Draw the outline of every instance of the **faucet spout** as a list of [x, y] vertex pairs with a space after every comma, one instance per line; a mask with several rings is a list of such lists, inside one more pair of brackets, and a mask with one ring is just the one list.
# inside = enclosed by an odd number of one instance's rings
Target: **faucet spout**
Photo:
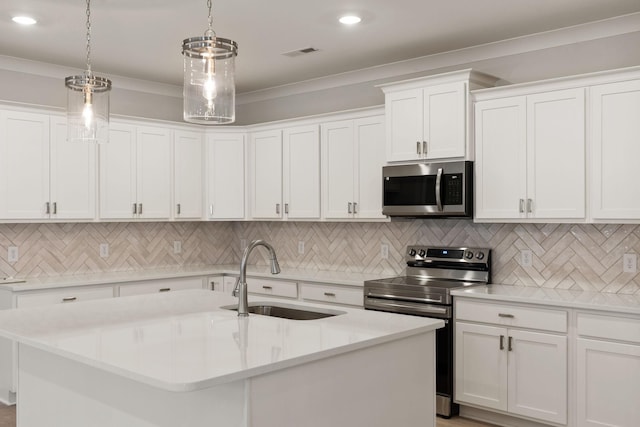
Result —
[[274, 248], [268, 243], [262, 240], [253, 240], [244, 250], [240, 266], [240, 274], [233, 293], [234, 296], [238, 296], [239, 300], [238, 305], [238, 316], [248, 316], [248, 295], [246, 279], [246, 269], [249, 256], [253, 249], [258, 246], [263, 246], [268, 249], [271, 263], [271, 274], [277, 274], [281, 272]]

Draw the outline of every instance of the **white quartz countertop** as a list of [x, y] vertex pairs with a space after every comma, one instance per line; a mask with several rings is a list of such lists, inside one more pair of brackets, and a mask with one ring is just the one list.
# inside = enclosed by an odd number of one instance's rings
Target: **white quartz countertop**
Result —
[[595, 292], [552, 289], [506, 285], [491, 284], [487, 286], [474, 287], [462, 290], [454, 290], [450, 293], [456, 297], [466, 297], [497, 301], [526, 303], [569, 308], [595, 310], [640, 315], [640, 295], [631, 295]]
[[[84, 274], [37, 278], [15, 279], [5, 279], [0, 282], [0, 288], [14, 292], [92, 285], [103, 285], [150, 280], [168, 279], [182, 277], [228, 275], [239, 276], [239, 265], [210, 265], [208, 266], [192, 266], [161, 268], [135, 271]], [[249, 265], [247, 269], [247, 277], [269, 278], [279, 280], [286, 280], [362, 287], [365, 280], [376, 279], [395, 275], [394, 273], [384, 274], [372, 274], [336, 271], [314, 270], [283, 268], [279, 275], [271, 275], [269, 266], [261, 266]]]
[[[316, 320], [290, 320], [258, 315], [239, 318], [235, 312], [221, 307], [237, 304], [237, 299], [225, 294], [203, 290], [187, 291], [117, 298], [63, 305], [0, 311], [0, 335], [43, 350], [156, 387], [171, 391], [191, 391], [259, 375], [434, 330], [444, 325], [442, 320], [306, 303], [285, 301], [279, 303], [337, 311], [343, 314]], [[250, 297], [250, 301], [260, 301], [260, 297]]]

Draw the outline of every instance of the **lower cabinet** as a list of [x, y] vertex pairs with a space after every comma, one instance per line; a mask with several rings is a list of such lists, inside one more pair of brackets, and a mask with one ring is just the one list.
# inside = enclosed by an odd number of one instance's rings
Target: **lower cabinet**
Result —
[[297, 283], [295, 282], [282, 281], [269, 279], [253, 278], [248, 278], [247, 280], [248, 292], [254, 294], [273, 296], [297, 299], [298, 295]]
[[346, 305], [361, 307], [363, 306], [363, 292], [361, 288], [330, 285], [322, 284], [300, 283], [300, 298], [307, 301]]
[[161, 292], [165, 292], [192, 289], [203, 289], [203, 281], [202, 277], [190, 277], [188, 278], [180, 278], [160, 280], [152, 280], [141, 282], [133, 282], [119, 285], [119, 295], [122, 297], [127, 296], [147, 294]]
[[[567, 424], [567, 396], [568, 378], [567, 355], [567, 315], [565, 311], [456, 300], [455, 345], [455, 400], [460, 403], [500, 411], [514, 415], [561, 424]], [[543, 327], [547, 330], [534, 330]]]
[[577, 313], [577, 343], [576, 347], [577, 359], [576, 367], [577, 391], [577, 425], [581, 427], [600, 426], [635, 427], [640, 425], [640, 319], [636, 318], [611, 316], [587, 313]]

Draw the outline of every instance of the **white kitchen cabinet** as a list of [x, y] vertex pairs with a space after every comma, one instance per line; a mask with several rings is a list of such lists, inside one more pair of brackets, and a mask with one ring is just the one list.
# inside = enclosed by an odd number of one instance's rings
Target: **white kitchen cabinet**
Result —
[[255, 219], [320, 219], [320, 146], [318, 125], [311, 125], [258, 132], [251, 135], [251, 216]]
[[311, 125], [283, 129], [283, 176], [284, 190], [283, 194], [284, 206], [284, 213], [287, 219], [320, 219], [320, 138], [318, 125]]
[[541, 219], [582, 221], [586, 217], [585, 132], [585, 102], [584, 89], [579, 88], [485, 100], [478, 100], [475, 105], [476, 179], [475, 220], [498, 220], [509, 219], [523, 221]]
[[596, 220], [640, 220], [640, 183], [640, 169], [637, 164], [640, 157], [640, 90], [640, 80], [632, 80], [593, 86], [589, 89], [590, 109], [591, 171], [591, 217]]
[[207, 136], [206, 145], [207, 149], [206, 162], [207, 197], [206, 201], [207, 219], [245, 219], [245, 151], [245, 135], [240, 133], [215, 133]]
[[640, 395], [640, 319], [620, 316], [588, 313], [577, 313], [577, 376], [577, 425], [582, 427], [601, 426], [634, 427], [640, 425], [640, 407], [637, 402]]
[[384, 163], [384, 116], [374, 116], [352, 120], [346, 120], [324, 123], [321, 130], [322, 140], [322, 216], [326, 219], [386, 219], [382, 212], [382, 167]]
[[[247, 279], [247, 287], [248, 293], [266, 296], [282, 297], [296, 299], [298, 298], [297, 282], [293, 282], [270, 279], [256, 278], [252, 277]], [[235, 285], [235, 278], [234, 283]]]
[[283, 218], [282, 195], [283, 178], [282, 173], [282, 130], [270, 130], [251, 134], [250, 152], [251, 160], [251, 216], [255, 219], [279, 219]]
[[470, 70], [464, 70], [430, 77], [404, 81], [381, 86], [385, 94], [386, 138], [386, 158], [387, 162], [421, 160], [463, 159], [472, 160], [473, 154], [468, 138], [469, 108], [468, 97], [470, 89], [493, 86], [498, 79]]
[[171, 215], [171, 133], [169, 129], [152, 127], [141, 127], [112, 123], [110, 127], [110, 143], [100, 145], [100, 219], [169, 219]]
[[36, 113], [12, 111], [0, 111], [0, 118], [0, 201], [0, 219], [91, 219], [95, 218], [96, 176], [96, 152], [94, 145], [70, 143], [66, 142], [66, 120], [62, 117]]
[[201, 133], [188, 131], [174, 131], [174, 176], [173, 180], [174, 188], [174, 205], [173, 216], [177, 219], [202, 219], [203, 197], [203, 141]]
[[515, 415], [566, 425], [568, 408], [567, 396], [568, 378], [567, 355], [567, 315], [565, 311], [471, 301], [456, 298], [455, 349], [455, 400], [460, 403], [496, 410]]
[[186, 277], [184, 278], [177, 278], [157, 280], [153, 280], [138, 282], [124, 283], [119, 285], [119, 296], [121, 297], [154, 293], [165, 292], [203, 288], [203, 277]]
[[16, 308], [25, 308], [38, 307], [57, 304], [61, 304], [93, 300], [114, 297], [114, 290], [112, 286], [92, 286], [88, 287], [80, 287], [50, 290], [20, 294], [16, 296]]
[[317, 302], [340, 305], [345, 305], [363, 308], [363, 293], [361, 288], [357, 287], [350, 287], [325, 284], [307, 283], [299, 283], [300, 299], [306, 301]]

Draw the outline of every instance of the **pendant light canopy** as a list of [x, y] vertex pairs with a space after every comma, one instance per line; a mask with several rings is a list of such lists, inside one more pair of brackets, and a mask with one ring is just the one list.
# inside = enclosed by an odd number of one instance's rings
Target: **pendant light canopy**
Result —
[[83, 75], [70, 76], [65, 78], [65, 85], [68, 89], [67, 94], [67, 140], [73, 142], [108, 142], [109, 114], [109, 92], [111, 88], [111, 81], [107, 78], [95, 76], [91, 69], [90, 55], [91, 49], [91, 31], [90, 0], [86, 0], [86, 28], [87, 32], [86, 47], [86, 54], [87, 68]]
[[183, 115], [186, 122], [201, 124], [218, 124], [233, 123], [235, 119], [235, 59], [238, 47], [236, 42], [225, 38], [217, 37], [213, 29], [212, 6], [212, 1], [208, 0], [208, 27], [203, 36], [189, 38], [184, 40], [182, 46], [182, 52], [184, 56], [184, 79], [183, 96], [184, 102]]

